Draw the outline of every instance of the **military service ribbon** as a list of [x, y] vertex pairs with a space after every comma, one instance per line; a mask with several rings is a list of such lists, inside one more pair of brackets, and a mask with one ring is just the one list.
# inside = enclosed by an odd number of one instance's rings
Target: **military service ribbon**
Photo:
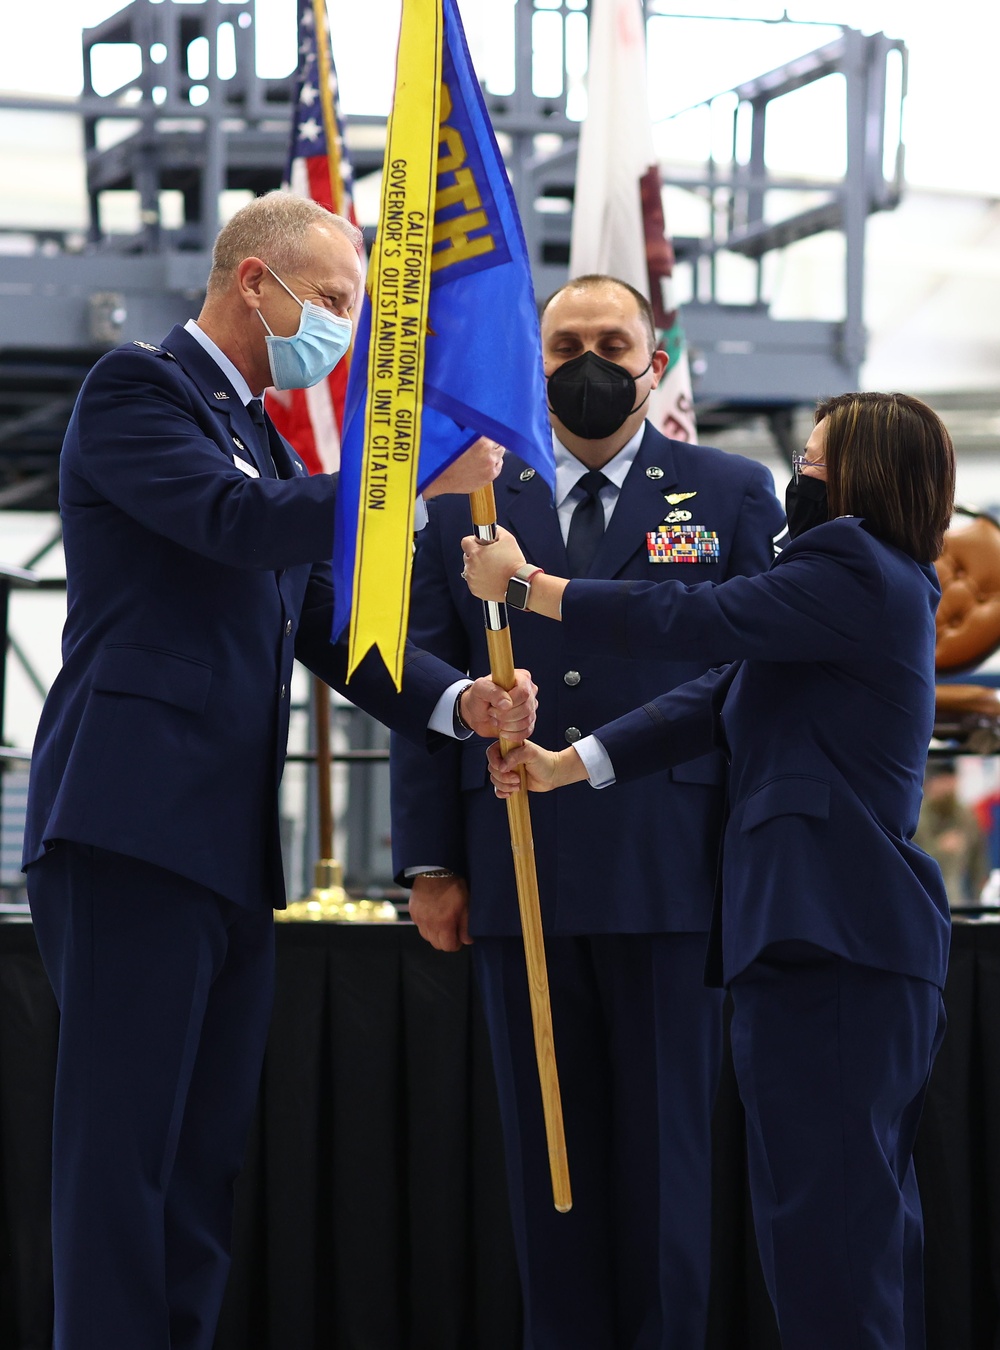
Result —
[[371, 323], [367, 373], [367, 393], [349, 641], [348, 678], [374, 644], [396, 685], [400, 689], [410, 592], [410, 569], [423, 403], [425, 347], [430, 292], [435, 200], [437, 182], [442, 69], [443, 0], [403, 0], [393, 105], [388, 124], [378, 234], [368, 273]]

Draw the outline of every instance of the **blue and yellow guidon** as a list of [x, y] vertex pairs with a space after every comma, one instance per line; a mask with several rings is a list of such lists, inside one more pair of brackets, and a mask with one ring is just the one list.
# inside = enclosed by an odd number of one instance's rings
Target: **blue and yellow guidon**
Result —
[[455, 280], [472, 273], [511, 262], [511, 255], [483, 161], [478, 137], [463, 101], [455, 96], [460, 87], [450, 50], [446, 42], [443, 53], [443, 74], [440, 104], [440, 127], [431, 265], [433, 284]]
[[648, 561], [655, 563], [718, 563], [720, 554], [720, 542], [716, 532], [700, 526], [686, 527], [668, 527], [647, 533]]
[[379, 226], [370, 262], [347, 393], [334, 551], [336, 635], [349, 624], [349, 674], [374, 645], [399, 688], [405, 654], [415, 495], [482, 434], [504, 444], [552, 482], [554, 474], [537, 315], [528, 256], [507, 175], [464, 38], [457, 0], [403, 0], [394, 97], [387, 129]]

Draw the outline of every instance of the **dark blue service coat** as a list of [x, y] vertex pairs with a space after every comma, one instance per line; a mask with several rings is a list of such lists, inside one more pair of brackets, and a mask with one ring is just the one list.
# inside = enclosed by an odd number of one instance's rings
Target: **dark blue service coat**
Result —
[[[531, 800], [533, 830], [544, 926], [552, 934], [640, 933], [707, 930], [711, 911], [725, 766], [720, 752], [706, 745], [706, 754], [645, 781], [601, 796], [584, 784]], [[773, 558], [772, 538], [784, 525], [768, 470], [744, 458], [667, 439], [649, 424], [588, 576], [655, 583], [669, 579], [715, 583], [764, 570]], [[489, 786], [482, 740], [474, 739], [431, 756], [399, 740], [393, 745], [393, 848], [396, 873], [415, 865], [445, 866], [468, 878], [472, 894], [471, 929], [477, 935], [515, 935], [520, 932], [506, 813]], [[540, 691], [536, 741], [558, 745], [704, 672], [708, 663], [684, 650], [681, 642], [632, 651], [626, 662], [595, 634], [580, 640], [567, 629], [526, 614], [508, 611], [515, 663], [530, 669]], [[430, 523], [418, 540], [409, 631], [413, 641], [476, 676], [489, 670], [481, 605], [463, 583], [460, 539], [472, 530], [468, 503], [459, 498], [440, 498], [431, 504]], [[509, 454], [495, 488], [499, 521], [516, 535], [527, 558], [553, 575], [568, 575], [566, 552], [548, 486], [515, 456]], [[653, 563], [646, 535], [676, 512], [691, 513], [685, 528], [703, 527], [719, 536], [717, 561]]]
[[[136, 342], [105, 355], [88, 375], [67, 431], [60, 466], [60, 495], [68, 578], [68, 614], [63, 637], [63, 667], [45, 703], [33, 754], [24, 863], [40, 858], [47, 841], [60, 838], [112, 850], [167, 868], [243, 905], [268, 907], [285, 903], [278, 832], [277, 794], [286, 745], [293, 656], [375, 716], [426, 744], [428, 719], [440, 694], [458, 674], [426, 654], [409, 651], [403, 695], [398, 697], [379, 662], [369, 659], [346, 688], [344, 645], [330, 645], [332, 586], [326, 559], [332, 552], [336, 479], [325, 474], [310, 478], [289, 444], [273, 432], [270, 439], [277, 478], [269, 476], [249, 414], [216, 363], [184, 328], [175, 327], [160, 347]], [[237, 460], [261, 473], [251, 478]]]
[[845, 517], [808, 530], [787, 546], [766, 575], [734, 579], [725, 586], [611, 586], [573, 581], [564, 594], [563, 621], [569, 639], [629, 658], [682, 651], [706, 664], [737, 662], [596, 730], [622, 781], [700, 756], [712, 745], [724, 746], [729, 759], [729, 820], [724, 841], [721, 909], [724, 977], [729, 983], [771, 942], [806, 941], [853, 962], [944, 985], [950, 934], [949, 908], [938, 865], [911, 842], [918, 818], [926, 753], [933, 726], [935, 615], [940, 590], [934, 572], [872, 536], [861, 519]]

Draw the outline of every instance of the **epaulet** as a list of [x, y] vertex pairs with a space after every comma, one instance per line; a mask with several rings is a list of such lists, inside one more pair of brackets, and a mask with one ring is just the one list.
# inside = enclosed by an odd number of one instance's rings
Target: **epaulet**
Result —
[[131, 345], [150, 353], [164, 358], [165, 359], [176, 360], [172, 353], [162, 347], [137, 339], [132, 341]]

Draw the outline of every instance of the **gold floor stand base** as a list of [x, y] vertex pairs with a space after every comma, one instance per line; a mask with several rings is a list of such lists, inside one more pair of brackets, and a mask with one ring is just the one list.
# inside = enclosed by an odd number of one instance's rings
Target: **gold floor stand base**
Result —
[[315, 885], [307, 897], [291, 903], [283, 910], [275, 910], [274, 917], [276, 922], [315, 922], [378, 923], [398, 921], [398, 913], [392, 902], [362, 899], [356, 900], [348, 897], [342, 885], [342, 866], [337, 860], [321, 859], [315, 865]]

